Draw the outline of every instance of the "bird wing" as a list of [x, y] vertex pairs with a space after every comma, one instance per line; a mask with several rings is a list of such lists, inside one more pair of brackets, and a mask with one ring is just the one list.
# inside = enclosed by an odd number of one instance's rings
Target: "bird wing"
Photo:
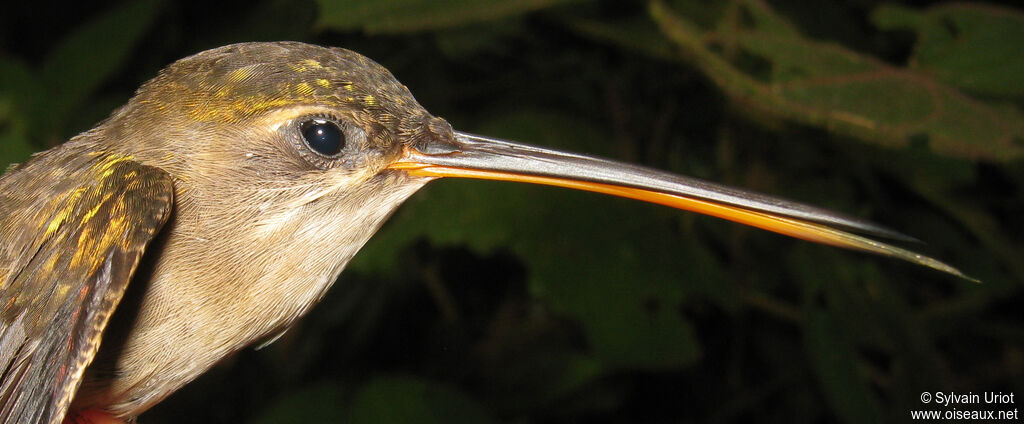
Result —
[[60, 148], [39, 155], [0, 178], [0, 276], [0, 423], [60, 423], [77, 391], [85, 368], [92, 360], [99, 346], [102, 333], [138, 265], [146, 247], [167, 220], [172, 208], [173, 186], [171, 177], [161, 169], [140, 164], [123, 155], [73, 152]]

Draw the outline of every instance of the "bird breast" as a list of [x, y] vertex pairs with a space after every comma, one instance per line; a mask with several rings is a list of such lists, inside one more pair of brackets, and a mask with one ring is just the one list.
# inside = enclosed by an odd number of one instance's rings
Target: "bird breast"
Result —
[[[285, 207], [276, 203], [244, 202], [232, 211], [233, 218], [211, 215], [210, 210], [224, 211], [204, 204], [219, 196], [203, 195], [183, 182], [176, 187], [176, 209], [161, 238], [153, 245], [155, 262], [147, 269], [141, 268], [114, 316], [94, 364], [88, 368], [74, 407], [102, 407], [124, 417], [141, 413], [230, 354], [285, 329], [317, 303], [348, 262], [393, 211], [428, 180], [388, 171], [358, 184], [350, 184]], [[237, 219], [239, 215], [248, 215], [248, 219]]]

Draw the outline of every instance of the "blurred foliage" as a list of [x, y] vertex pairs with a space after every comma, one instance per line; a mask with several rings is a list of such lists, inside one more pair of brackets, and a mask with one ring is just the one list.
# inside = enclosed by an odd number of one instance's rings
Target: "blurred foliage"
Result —
[[892, 5], [883, 5], [875, 10], [872, 19], [881, 29], [912, 29], [918, 38], [913, 54], [908, 61], [909, 67], [920, 70], [942, 82], [956, 86], [970, 93], [993, 98], [1002, 98], [1020, 101], [1024, 96], [1024, 80], [1019, 77], [1024, 74], [1024, 45], [1007, 41], [1024, 39], [1024, 14], [1012, 9], [959, 4], [948, 4], [921, 10]]
[[1024, 322], [1019, 311], [1024, 270], [1023, 88], [1024, 14], [1010, 6], [924, 2], [751, 0], [631, 2], [586, 0], [441, 1], [399, 0], [368, 2], [270, 0], [206, 4], [148, 1], [50, 8], [27, 3], [6, 5], [0, 25], [0, 166], [19, 161], [88, 128], [130, 97], [133, 89], [176, 58], [230, 42], [289, 39], [346, 47], [368, 55], [393, 71], [429, 110], [462, 130], [606, 156], [767, 192], [864, 216], [929, 242], [920, 247], [985, 281], [978, 286], [894, 261], [804, 243], [727, 223], [636, 202], [549, 188], [474, 181], [434, 182], [408, 202], [357, 257], [320, 306], [276, 343], [260, 351], [244, 350], [143, 416], [143, 422], [474, 422], [903, 421], [923, 391], [1024, 392]]
[[[743, 109], [758, 115], [772, 115], [855, 136], [865, 141], [899, 146], [925, 144], [939, 153], [991, 160], [1019, 159], [1024, 150], [1024, 114], [1017, 108], [986, 104], [930, 78], [892, 66], [834, 44], [806, 39], [763, 3], [751, 1], [734, 3], [742, 10], [727, 14], [712, 32], [703, 32], [660, 2], [652, 3], [651, 13], [667, 37], [681, 47], [682, 52]], [[936, 72], [952, 77], [965, 67], [935, 61], [930, 63]], [[982, 80], [998, 84], [1002, 75], [972, 73], [959, 77], [959, 81]], [[993, 30], [1002, 37], [1016, 35], [1018, 40], [1024, 40], [1024, 32], [997, 29]], [[1021, 61], [1011, 49], [999, 49], [994, 56], [1009, 50], [1008, 61]], [[921, 52], [935, 49], [924, 37]], [[898, 15], [894, 8], [879, 16]], [[1024, 19], [1018, 18], [1014, 24], [1024, 24]], [[974, 22], [978, 27], [989, 24]]]
[[454, 0], [389, 0], [369, 2], [351, 2], [328, 0], [320, 0], [318, 26], [333, 30], [360, 30], [370, 33], [405, 33], [415, 31], [462, 26], [468, 24], [512, 17], [528, 12], [575, 0], [480, 0], [476, 1]]

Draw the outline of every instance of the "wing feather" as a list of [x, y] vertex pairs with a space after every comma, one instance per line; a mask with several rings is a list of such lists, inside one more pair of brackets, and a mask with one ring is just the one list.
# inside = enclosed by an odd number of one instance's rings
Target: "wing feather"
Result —
[[70, 149], [58, 148], [34, 158], [0, 179], [0, 242], [5, 243], [0, 249], [0, 423], [60, 423], [79, 385], [85, 368], [92, 360], [98, 348], [104, 328], [122, 296], [146, 247], [166, 221], [172, 208], [173, 188], [171, 177], [162, 170], [140, 164], [120, 155], [75, 152]]

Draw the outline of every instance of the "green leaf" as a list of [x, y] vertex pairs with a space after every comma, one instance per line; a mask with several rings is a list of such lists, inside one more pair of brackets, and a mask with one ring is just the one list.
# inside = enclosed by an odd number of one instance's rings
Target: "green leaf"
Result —
[[878, 404], [859, 369], [859, 359], [846, 337], [836, 325], [831, 315], [825, 311], [814, 307], [808, 307], [803, 311], [806, 315], [804, 332], [806, 346], [812, 367], [826, 398], [843, 421], [853, 423], [881, 422]]
[[126, 1], [119, 6], [88, 22], [65, 38], [50, 54], [41, 71], [40, 79], [51, 96], [44, 109], [36, 111], [37, 121], [43, 122], [44, 115], [47, 122], [62, 124], [68, 115], [119, 69], [155, 19], [162, 5], [162, 0]]
[[316, 19], [317, 7], [316, 3], [310, 0], [263, 0], [249, 5], [230, 24], [218, 25], [214, 33], [206, 37], [205, 44], [211, 46], [242, 42], [294, 40], [299, 41], [309, 40], [310, 35], [310, 28]]
[[317, 26], [337, 30], [361, 30], [372, 33], [397, 33], [451, 27], [506, 18], [577, 0], [441, 0], [437, 1], [423, 0], [384, 0], [368, 2], [355, 2], [335, 0], [318, 0], [320, 11]]
[[997, 6], [974, 4], [944, 4], [921, 11], [893, 5], [882, 6], [876, 10], [872, 17], [875, 24], [884, 29], [908, 29], [917, 32], [917, 42], [909, 66], [933, 77], [940, 81], [986, 97], [1014, 99], [1024, 98], [1024, 41], [1024, 13], [1011, 9]]
[[5, 172], [11, 165], [22, 162], [28, 159], [35, 150], [21, 131], [16, 128], [3, 126], [3, 111], [5, 107], [1, 98], [0, 101], [0, 173]]
[[[876, 392], [881, 391], [889, 401], [888, 416], [903, 417], [908, 408], [920, 407], [917, 395], [950, 380], [951, 376], [939, 360], [932, 335], [915, 319], [909, 306], [896, 286], [899, 279], [883, 275], [873, 260], [855, 261], [841, 259], [845, 253], [810, 245], [800, 245], [789, 257], [790, 268], [805, 288], [804, 323], [804, 340], [813, 370], [823, 393], [837, 415], [847, 422], [879, 422], [884, 410]], [[873, 352], [873, 360], [867, 360], [861, 355], [862, 351]], [[889, 383], [874, 387], [871, 382], [880, 380]], [[823, 298], [828, 308], [813, 304]], [[983, 286], [969, 285], [974, 291]], [[888, 366], [877, 367], [880, 362]]]
[[0, 173], [4, 172], [10, 165], [27, 160], [36, 149], [30, 143], [26, 133], [28, 124], [24, 115], [20, 113], [27, 103], [38, 97], [32, 95], [35, 85], [30, 72], [27, 67], [21, 63], [5, 58], [0, 58]]
[[464, 393], [447, 385], [411, 377], [397, 376], [395, 377], [380, 377], [371, 381], [355, 395], [347, 421], [306, 421], [310, 422], [347, 422], [355, 424], [364, 423], [393, 423], [484, 424], [494, 422], [485, 409]]
[[626, 50], [640, 52], [659, 59], [671, 59], [675, 57], [673, 47], [666, 39], [653, 28], [647, 20], [636, 20], [629, 22], [610, 23], [594, 20], [575, 19], [567, 22], [570, 27], [578, 33], [596, 40], [613, 43]]
[[0, 99], [5, 99], [9, 108], [0, 113], [0, 120], [12, 118], [14, 108], [21, 109], [27, 108], [34, 103], [40, 101], [39, 96], [41, 89], [32, 70], [28, 65], [9, 57], [0, 57]]
[[[1024, 113], [1009, 105], [990, 104], [967, 96], [952, 87], [917, 73], [894, 67], [835, 44], [821, 42], [794, 35], [779, 34], [777, 22], [767, 30], [755, 29], [713, 33], [703, 32], [659, 1], [654, 1], [650, 12], [663, 32], [681, 49], [683, 57], [703, 72], [746, 113], [793, 121], [852, 136], [867, 142], [898, 148], [928, 148], [942, 154], [966, 158], [1008, 161], [1024, 156]], [[726, 43], [730, 48], [714, 47]]]
[[260, 414], [255, 422], [259, 424], [314, 423], [331, 423], [344, 422], [345, 415], [342, 403], [344, 392], [338, 385], [325, 384], [305, 388], [291, 393], [276, 401]]
[[[736, 16], [743, 14], [750, 19], [752, 27], [759, 31], [779, 36], [799, 36], [798, 30], [784, 18], [778, 15], [764, 2], [749, 0], [742, 0], [744, 1], [731, 2], [731, 6], [736, 9], [735, 14]], [[718, 29], [727, 30], [733, 26], [744, 26], [743, 19], [722, 20], [730, 25]]]

